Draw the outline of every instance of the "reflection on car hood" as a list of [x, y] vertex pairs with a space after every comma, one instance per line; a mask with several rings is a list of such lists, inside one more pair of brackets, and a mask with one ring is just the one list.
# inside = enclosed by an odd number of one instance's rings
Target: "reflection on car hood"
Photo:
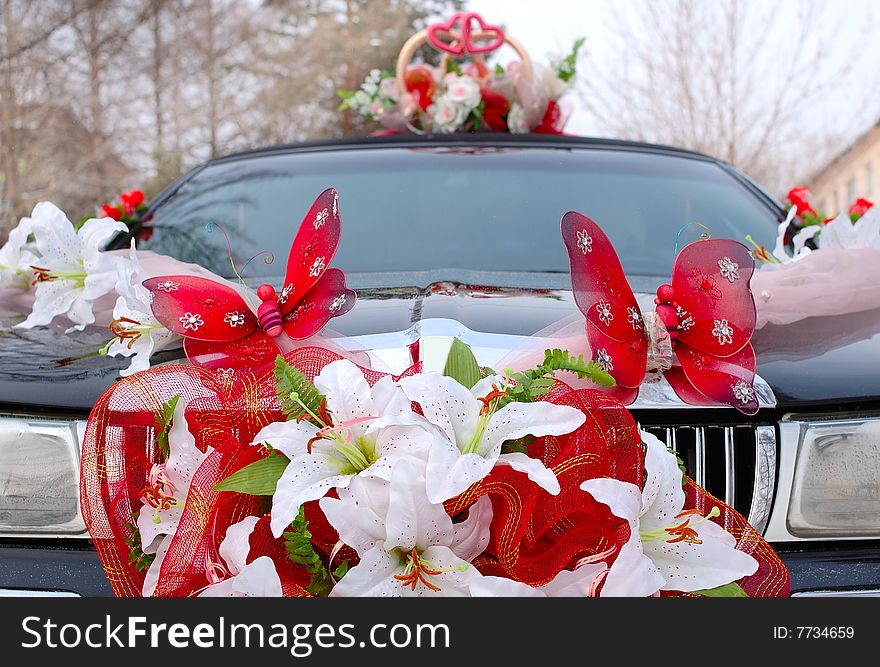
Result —
[[[494, 365], [525, 343], [532, 335], [565, 318], [575, 318], [579, 315], [570, 290], [482, 287], [444, 280], [424, 287], [360, 289], [358, 307], [331, 322], [332, 330], [345, 337], [341, 342], [356, 349], [369, 349], [377, 362], [393, 371], [403, 370], [418, 354], [429, 369], [438, 369], [453, 337], [462, 337], [474, 347], [482, 364]], [[773, 392], [759, 390], [765, 405], [773, 405], [773, 397], [784, 410], [810, 404], [838, 405], [869, 402], [880, 396], [880, 312], [850, 317], [844, 327], [841, 317], [778, 328], [771, 325], [755, 333], [754, 344], [759, 358], [758, 372]], [[108, 341], [106, 329], [94, 328], [64, 336], [63, 328], [43, 328], [27, 331], [8, 329], [14, 322], [2, 321], [0, 335], [0, 405], [11, 411], [39, 409], [87, 411], [129, 363], [126, 359], [97, 356], [96, 351]], [[662, 386], [643, 389], [640, 407], [659, 407], [649, 402], [666, 392]], [[164, 351], [154, 358], [154, 363], [172, 362], [183, 358], [180, 349]], [[644, 306], [651, 303], [647, 291], [640, 299]]]

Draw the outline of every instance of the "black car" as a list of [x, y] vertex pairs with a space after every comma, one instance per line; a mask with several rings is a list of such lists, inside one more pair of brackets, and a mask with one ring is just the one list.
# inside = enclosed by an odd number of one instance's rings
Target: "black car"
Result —
[[[648, 307], [658, 286], [668, 280], [676, 248], [695, 237], [694, 221], [706, 225], [714, 236], [771, 244], [785, 212], [771, 197], [729, 165], [699, 154], [661, 146], [570, 137], [491, 135], [413, 136], [408, 135], [274, 147], [217, 159], [192, 171], [152, 201], [145, 224], [132, 230], [141, 248], [199, 264], [223, 276], [232, 273], [223, 235], [206, 231], [207, 222], [219, 223], [229, 236], [238, 263], [267, 249], [279, 257], [274, 263], [250, 262], [244, 277], [280, 287], [287, 249], [300, 218], [313, 197], [330, 185], [338, 189], [345, 230], [334, 264], [343, 269], [359, 297], [357, 306], [330, 326], [394, 370], [408, 366], [417, 354], [428, 370], [440, 366], [454, 337], [469, 343], [483, 364], [492, 365], [537, 331], [578, 312], [572, 298], [566, 253], [558, 230], [564, 212], [576, 209], [600, 223], [615, 246], [634, 291]], [[880, 594], [880, 312], [868, 312], [846, 317], [816, 318], [785, 327], [768, 325], [755, 332], [760, 412], [749, 418], [732, 409], [683, 404], [664, 382], [645, 386], [631, 409], [639, 422], [675, 448], [696, 481], [739, 510], [775, 546], [790, 569], [793, 594]], [[84, 422], [94, 402], [116, 379], [126, 360], [89, 355], [108, 339], [106, 331], [94, 328], [66, 337], [54, 329], [15, 330], [11, 318], [0, 324], [0, 593], [101, 595], [112, 592], [83, 525], [78, 502], [78, 455]], [[180, 349], [159, 352], [154, 364], [182, 359]]]

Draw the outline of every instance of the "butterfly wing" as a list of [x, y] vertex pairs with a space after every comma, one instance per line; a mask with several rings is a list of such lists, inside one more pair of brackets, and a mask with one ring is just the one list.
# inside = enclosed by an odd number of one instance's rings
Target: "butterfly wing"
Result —
[[748, 415], [757, 413], [759, 406], [753, 385], [756, 371], [756, 358], [752, 344], [748, 343], [734, 354], [724, 357], [709, 355], [689, 346], [681, 344], [676, 346], [677, 364], [665, 373], [665, 377], [676, 393], [684, 402], [697, 405], [716, 404], [726, 404]]
[[183, 275], [173, 275], [150, 278], [142, 282], [152, 295], [151, 307], [154, 315], [161, 324], [173, 332], [189, 339], [208, 341], [229, 341], [244, 337], [258, 328], [257, 318], [239, 293], [230, 286], [202, 277]]
[[[689, 244], [676, 257], [672, 275], [672, 286], [678, 308], [682, 310], [679, 314], [678, 342], [709, 354], [725, 357], [735, 354], [747, 345], [755, 329], [756, 309], [749, 285], [754, 269], [754, 259], [746, 246], [729, 239], [708, 239]], [[682, 324], [689, 317], [689, 325]]]
[[595, 360], [608, 370], [620, 387], [633, 389], [640, 385], [645, 377], [648, 343], [643, 320], [634, 295], [626, 280], [622, 266], [608, 238], [595, 222], [578, 212], [568, 212], [562, 218], [561, 231], [569, 256], [573, 292], [576, 303], [586, 318], [586, 332]]
[[184, 349], [191, 363], [214, 370], [227, 369], [234, 371], [273, 362], [279, 351], [277, 345], [259, 328], [257, 318], [241, 296], [230, 286], [202, 277], [179, 275], [150, 278], [143, 283], [152, 295], [151, 307], [157, 320], [170, 330], [184, 337]]
[[324, 273], [317, 282], [297, 303], [295, 307], [284, 316], [284, 330], [292, 339], [303, 339], [318, 333], [331, 318], [345, 314], [354, 306], [356, 299], [356, 292], [346, 287], [344, 274], [340, 269], [331, 268]]
[[279, 309], [282, 317], [290, 313], [317, 283], [326, 270], [335, 254], [341, 234], [341, 219], [338, 206], [338, 194], [335, 189], [331, 188], [321, 193], [314, 202], [301, 222], [290, 249], [285, 280], [278, 298]]

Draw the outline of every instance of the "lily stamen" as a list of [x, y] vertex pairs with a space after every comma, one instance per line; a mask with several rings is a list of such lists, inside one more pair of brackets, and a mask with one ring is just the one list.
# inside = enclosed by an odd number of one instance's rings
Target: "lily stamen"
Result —
[[672, 543], [685, 542], [689, 544], [703, 544], [702, 540], [698, 539], [698, 535], [694, 527], [700, 523], [708, 520], [713, 517], [720, 515], [720, 509], [716, 506], [711, 509], [709, 514], [692, 524], [690, 524], [692, 516], [700, 516], [700, 511], [696, 509], [686, 510], [682, 512], [675, 517], [677, 519], [688, 516], [682, 523], [669, 527], [665, 528], [665, 531], [675, 538], [673, 539], [667, 539], [667, 543]]
[[[143, 326], [139, 321], [126, 317], [120, 317], [112, 321], [109, 325], [111, 331], [120, 342], [129, 341], [127, 346], [130, 350], [133, 345], [142, 335], [143, 331], [138, 328]], [[128, 327], [129, 324], [134, 326]]]
[[164, 464], [154, 464], [151, 469], [148, 478], [148, 485], [141, 490], [142, 497], [145, 503], [148, 504], [156, 510], [167, 510], [174, 506], [177, 502], [173, 495], [175, 491], [175, 487], [166, 474]]
[[398, 575], [394, 575], [394, 578], [402, 582], [402, 587], [410, 586], [411, 590], [415, 591], [419, 582], [423, 583], [427, 587], [434, 592], [438, 592], [442, 589], [426, 579], [424, 575], [432, 576], [436, 576], [442, 573], [442, 570], [435, 570], [428, 567], [429, 563], [420, 559], [417, 549], [414, 547], [411, 552], [407, 555], [407, 563], [404, 574]]
[[485, 397], [477, 397], [477, 400], [483, 404], [480, 410], [480, 415], [486, 415], [494, 411], [492, 403], [507, 395], [505, 391], [501, 390], [498, 386], [493, 384], [492, 389]]

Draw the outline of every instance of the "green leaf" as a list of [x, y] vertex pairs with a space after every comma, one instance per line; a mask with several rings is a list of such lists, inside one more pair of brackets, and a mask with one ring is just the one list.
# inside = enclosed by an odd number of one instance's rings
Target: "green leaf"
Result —
[[598, 364], [594, 361], [585, 362], [583, 355], [579, 355], [577, 358], [571, 357], [568, 351], [559, 349], [545, 350], [545, 360], [543, 366], [552, 371], [563, 371], [575, 373], [581, 379], [588, 379], [601, 386], [608, 387], [613, 387], [616, 383], [613, 377]]
[[240, 469], [214, 486], [214, 491], [230, 491], [254, 495], [273, 495], [278, 481], [289, 463], [288, 459], [281, 455], [274, 454], [254, 462]]
[[742, 587], [734, 582], [711, 589], [708, 589], [693, 591], [693, 594], [705, 597], [749, 597]]
[[[304, 417], [315, 423], [314, 415], [319, 413], [324, 398], [310, 380], [298, 369], [287, 363], [280, 354], [276, 359], [274, 372], [276, 381], [276, 392], [281, 404], [282, 410], [288, 420], [297, 419]], [[326, 424], [315, 424], [322, 428]]]
[[474, 118], [474, 131], [479, 131], [482, 127], [485, 108], [485, 103], [482, 99], [477, 107], [471, 112]]
[[[128, 560], [133, 566], [137, 572], [144, 572], [151, 566], [155, 558], [155, 554], [147, 554], [142, 551], [141, 538], [138, 527], [135, 523], [126, 523], [124, 526], [125, 531], [124, 540], [129, 549]], [[137, 514], [135, 514], [135, 519], [137, 518]]]
[[496, 64], [494, 70], [494, 74], [497, 76], [502, 76], [505, 74], [505, 70], [503, 66], [500, 64]]
[[585, 37], [581, 37], [574, 42], [571, 52], [562, 59], [557, 68], [557, 75], [562, 81], [569, 82], [576, 76], [576, 66], [578, 54], [586, 39]]
[[[308, 528], [308, 523], [305, 518], [303, 508], [301, 507], [289, 530], [283, 533], [288, 557], [292, 562], [302, 565], [311, 576], [311, 581], [306, 590], [313, 595], [324, 597], [328, 595], [333, 586], [333, 582], [322, 560], [315, 550], [311, 542], [311, 534]], [[346, 560], [333, 572], [337, 580], [347, 572], [348, 564]]]
[[481, 369], [470, 347], [457, 338], [452, 343], [443, 371], [443, 375], [451, 377], [470, 390], [482, 377]]
[[156, 416], [156, 426], [157, 430], [156, 439], [157, 446], [164, 459], [167, 460], [170, 455], [169, 433], [173, 425], [173, 420], [174, 412], [179, 401], [180, 395], [176, 395], [161, 406], [159, 411]]

